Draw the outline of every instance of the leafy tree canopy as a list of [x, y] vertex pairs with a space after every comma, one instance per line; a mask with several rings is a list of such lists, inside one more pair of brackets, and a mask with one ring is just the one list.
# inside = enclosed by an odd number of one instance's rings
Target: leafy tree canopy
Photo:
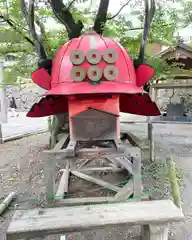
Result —
[[[36, 44], [29, 28], [29, 19], [26, 13], [29, 9], [27, 2], [21, 0], [0, 0], [0, 18], [2, 26], [0, 29], [0, 56], [4, 58], [9, 53], [17, 53], [17, 64], [10, 68], [6, 68], [5, 77], [5, 81], [13, 83], [17, 80], [16, 75], [22, 78], [29, 78], [31, 71], [35, 69], [38, 58], [36, 51]], [[180, 25], [186, 26], [192, 23], [191, 12], [192, 6], [191, 1], [177, 0], [182, 9], [171, 8], [170, 5], [173, 1], [156, 0], [156, 6], [157, 6], [153, 21], [150, 30], [148, 38], [146, 56], [156, 69], [158, 77], [163, 72], [171, 72], [171, 69], [175, 71], [176, 66], [170, 67], [162, 60], [155, 57], [151, 57], [150, 48], [150, 44], [154, 43], [158, 43], [162, 45], [169, 46], [174, 43], [174, 33]], [[123, 0], [117, 14], [108, 13], [104, 26], [104, 36], [115, 38], [126, 48], [132, 57], [137, 57], [139, 52], [142, 37], [144, 17], [143, 12], [143, 1], [139, 0]], [[69, 32], [61, 22], [56, 17], [51, 7], [51, 1], [36, 0], [34, 5], [35, 9], [34, 19], [35, 23], [35, 28], [38, 34], [39, 38], [43, 43], [48, 57], [53, 58], [59, 47], [68, 40]], [[67, 12], [71, 13], [74, 20], [83, 22], [84, 27], [83, 30], [84, 31], [93, 26], [96, 15], [98, 18], [99, 1], [85, 0], [65, 0], [65, 4]], [[51, 29], [47, 27], [46, 22], [53, 20], [56, 24], [56, 28]], [[135, 18], [135, 21], [130, 18], [130, 11]], [[139, 8], [139, 12], [134, 10]], [[100, 11], [100, 15], [105, 14]]]

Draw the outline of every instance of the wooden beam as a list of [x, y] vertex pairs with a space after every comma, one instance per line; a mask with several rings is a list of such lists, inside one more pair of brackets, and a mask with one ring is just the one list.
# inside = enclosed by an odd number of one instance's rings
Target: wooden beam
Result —
[[130, 181], [122, 188], [121, 188], [119, 192], [114, 196], [114, 200], [112, 201], [116, 202], [120, 201], [125, 200], [125, 201], [129, 199], [128, 198], [133, 194], [133, 187], [134, 189], [133, 184], [133, 183], [134, 182]]
[[84, 172], [82, 173], [89, 172], [120, 172], [124, 169], [120, 168], [112, 167], [95, 167], [93, 168], [81, 168], [77, 170], [80, 172]]
[[55, 198], [60, 199], [62, 199], [64, 197], [64, 193], [65, 195], [68, 191], [69, 173], [70, 175], [69, 166], [69, 160], [67, 160], [66, 163], [66, 167], [63, 171], [63, 173], [61, 177], [60, 181], [56, 194]]
[[[96, 149], [92, 148], [81, 148], [83, 149], [78, 149], [76, 152], [76, 154], [80, 157], [90, 156], [90, 155], [102, 153], [102, 154], [105, 153], [117, 153], [117, 150], [114, 148], [94, 148]], [[62, 149], [57, 151], [49, 150], [44, 150], [45, 153], [47, 153], [55, 155], [56, 154], [64, 156], [62, 157], [69, 155], [67, 154], [71, 153], [70, 149]]]
[[[153, 84], [149, 86], [152, 88], [161, 89], [165, 89], [180, 88], [192, 88], [192, 83], [160, 83], [158, 84]], [[179, 80], [178, 78], [177, 80]]]
[[62, 234], [65, 232], [78, 232], [102, 228], [106, 226], [111, 226], [124, 224], [131, 225], [141, 225], [158, 224], [185, 220], [181, 209], [177, 208], [171, 200], [158, 200], [160, 201], [131, 202], [107, 204], [103, 204], [84, 206], [67, 207], [34, 209], [25, 211], [24, 210], [16, 211], [12, 221], [7, 230], [7, 239], [12, 240], [22, 238], [28, 238], [43, 237], [54, 234]]
[[134, 193], [133, 196], [134, 200], [139, 201], [137, 200], [141, 200], [142, 191], [142, 187], [141, 172], [141, 158], [133, 158], [133, 170], [134, 174], [133, 179], [133, 189]]
[[54, 203], [55, 193], [55, 175], [56, 161], [50, 157], [47, 157], [49, 158], [45, 161], [44, 168], [44, 175], [46, 187], [47, 199], [48, 203], [50, 206]]
[[177, 124], [182, 125], [192, 125], [192, 122], [188, 122], [176, 121], [149, 121], [153, 124], [175, 124], [179, 125]]
[[105, 188], [107, 188], [113, 191], [118, 192], [121, 188], [118, 187], [114, 185], [99, 179], [97, 179], [93, 177], [82, 173], [77, 171], [71, 171], [72, 174], [87, 181], [88, 181], [101, 186]]
[[55, 206], [57, 207], [64, 206], [85, 205], [95, 204], [108, 203], [112, 203], [114, 198], [112, 197], [90, 197], [86, 198], [67, 198], [59, 200], [59, 199], [57, 200], [56, 198], [54, 205]]
[[[87, 205], [98, 204], [104, 204], [111, 203], [109, 204], [116, 202], [121, 202], [121, 201], [114, 201], [114, 197], [89, 197], [85, 198], [69, 198], [59, 199], [55, 199], [54, 206], [55, 207], [61, 207], [68, 206], [66, 207], [73, 206]], [[144, 201], [148, 200], [148, 196], [144, 196], [146, 195], [142, 196], [142, 201]], [[133, 198], [129, 198], [129, 202], [133, 202], [134, 200]], [[122, 202], [124, 202], [127, 201], [123, 199]]]
[[0, 204], [0, 217], [1, 215], [6, 209], [6, 207], [7, 209], [9, 205], [14, 198], [16, 198], [16, 193], [15, 192], [11, 192]]
[[150, 122], [148, 122], [148, 132], [149, 148], [149, 158], [151, 159], [148, 159], [152, 162], [154, 162], [155, 158], [155, 144], [153, 136], [153, 124]]
[[119, 162], [121, 167], [125, 168], [129, 173], [133, 175], [134, 174], [133, 169], [132, 163], [129, 161], [128, 157], [124, 156], [120, 157], [117, 156], [116, 158], [117, 162]]
[[133, 134], [131, 133], [127, 133], [126, 136], [129, 142], [134, 146], [138, 147], [142, 149], [149, 149], [149, 145], [146, 143], [147, 142], [140, 139]]
[[57, 151], [61, 149], [62, 149], [62, 148], [66, 142], [67, 140], [68, 142], [69, 136], [70, 135], [66, 134], [63, 136], [62, 137], [52, 150], [53, 151]]

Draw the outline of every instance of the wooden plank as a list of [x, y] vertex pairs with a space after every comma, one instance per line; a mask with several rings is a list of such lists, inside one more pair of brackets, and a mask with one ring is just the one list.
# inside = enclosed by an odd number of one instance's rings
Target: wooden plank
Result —
[[141, 158], [133, 158], [133, 170], [134, 174], [133, 179], [133, 187], [134, 191], [133, 196], [134, 200], [138, 201], [141, 200], [142, 191], [142, 187], [141, 172]]
[[128, 157], [124, 156], [120, 157], [116, 157], [117, 162], [119, 162], [121, 166], [122, 167], [126, 169], [129, 173], [133, 175], [134, 174], [133, 169], [132, 163], [129, 161]]
[[83, 163], [79, 165], [77, 169], [79, 170], [83, 167], [87, 165], [92, 159], [86, 159]]
[[126, 136], [129, 142], [134, 146], [138, 147], [142, 149], [148, 149], [149, 147], [148, 143], [146, 143], [146, 141], [141, 140], [135, 136], [135, 135], [131, 133], [127, 133]]
[[69, 135], [67, 134], [63, 136], [62, 137], [52, 150], [53, 151], [59, 151], [61, 148], [62, 150], [62, 148], [65, 143], [69, 138]]
[[78, 141], [70, 140], [69, 143], [66, 148], [67, 154], [68, 152], [67, 156], [72, 156], [70, 157], [75, 156], [75, 150], [77, 142]]
[[54, 206], [70, 206], [79, 205], [77, 206], [82, 205], [86, 205], [102, 203], [112, 203], [113, 201], [113, 197], [91, 197], [87, 198], [69, 198], [58, 200], [56, 199]]
[[2, 132], [2, 124], [0, 124], [0, 144], [3, 144], [4, 142]]
[[128, 199], [133, 193], [133, 183], [134, 182], [130, 181], [122, 188], [121, 189], [114, 197], [114, 201], [117, 201], [128, 200]]
[[68, 191], [68, 187], [69, 175], [70, 174], [69, 169], [69, 160], [67, 160], [66, 163], [66, 167], [63, 171], [63, 173], [61, 177], [59, 185], [57, 190], [55, 198], [56, 197], [58, 199], [62, 199], [64, 197], [64, 193], [65, 195]]
[[6, 210], [13, 199], [16, 198], [16, 193], [15, 192], [11, 192], [0, 204], [0, 217], [2, 213]]
[[153, 162], [155, 157], [155, 146], [153, 136], [153, 124], [150, 122], [148, 122], [148, 132], [149, 148], [149, 155], [150, 155], [149, 157], [151, 162]]
[[142, 225], [157, 224], [175, 221], [180, 221], [185, 219], [181, 209], [177, 208], [171, 200], [158, 200], [160, 201], [132, 202], [105, 204], [100, 204], [96, 205], [55, 208], [34, 209], [25, 211], [24, 210], [16, 211], [12, 221], [8, 228], [7, 233], [8, 239], [28, 238], [32, 238], [41, 236], [45, 236], [53, 234], [63, 234], [63, 232], [78, 232], [111, 226], [124, 224], [135, 225], [135, 224]]
[[122, 139], [114, 139], [115, 146], [118, 152], [121, 151], [119, 152], [124, 152], [125, 150], [125, 146], [121, 140]]
[[180, 122], [176, 121], [149, 121], [153, 124], [171, 124], [186, 125], [192, 125], [192, 122], [188, 122], [178, 121]]
[[82, 168], [78, 169], [78, 171], [83, 173], [90, 172], [120, 172], [124, 169], [121, 168], [111, 167], [96, 167], [92, 168]]
[[49, 156], [46, 162], [45, 160], [44, 171], [44, 175], [46, 187], [47, 198], [48, 204], [52, 205], [54, 203], [55, 189], [55, 171], [56, 163], [55, 158], [53, 161]]
[[[6, 90], [2, 85], [2, 84], [4, 81], [4, 75], [3, 77], [4, 69], [4, 65], [2, 61], [0, 61], [0, 131], [0, 135], [4, 135], [1, 132], [2, 131], [1, 128], [1, 124], [7, 123], [8, 121], [8, 107], [6, 94]], [[4, 137], [0, 136], [1, 139], [3, 139], [3, 138]], [[2, 141], [4, 140], [0, 140]]]
[[113, 191], [118, 192], [121, 188], [118, 187], [114, 185], [99, 179], [97, 179], [93, 177], [82, 173], [77, 171], [71, 171], [72, 174], [87, 181], [88, 181], [101, 186], [105, 188], [107, 188]]
[[[78, 149], [76, 152], [76, 153], [79, 157], [83, 157], [95, 154], [104, 153], [117, 153], [117, 150], [114, 148], [94, 148], [96, 149], [92, 148], [81, 148], [83, 149]], [[55, 155], [56, 154], [64, 156], [67, 156], [68, 153], [70, 153], [70, 149], [63, 149], [59, 151], [56, 151], [46, 150], [43, 152]]]
[[160, 83], [158, 84], [153, 84], [149, 87], [160, 89], [165, 89], [180, 88], [186, 88], [184, 89], [188, 88], [192, 88], [192, 83]]

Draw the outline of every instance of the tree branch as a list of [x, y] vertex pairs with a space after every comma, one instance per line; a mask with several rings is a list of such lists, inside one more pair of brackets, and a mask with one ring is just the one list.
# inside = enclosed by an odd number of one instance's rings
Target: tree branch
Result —
[[26, 5], [25, 0], [20, 0], [20, 4], [21, 10], [25, 19], [27, 23], [28, 24], [29, 24], [28, 13]]
[[83, 28], [83, 24], [81, 21], [75, 22], [72, 15], [68, 9], [65, 4], [63, 4], [62, 0], [48, 0], [52, 8], [55, 15], [60, 22], [66, 27], [69, 39], [75, 38], [80, 36]]
[[[21, 10], [26, 21], [29, 27], [29, 16], [28, 11], [27, 9], [25, 0], [20, 0], [20, 4]], [[38, 16], [36, 14], [35, 16], [35, 23], [39, 26], [41, 33], [42, 37], [41, 35], [41, 39], [43, 39], [43, 37], [45, 33], [45, 28], [42, 22], [40, 22], [40, 20]], [[40, 41], [42, 42], [42, 40]]]
[[105, 23], [107, 22], [107, 16], [109, 4], [109, 0], [100, 0], [100, 4], [99, 7], [95, 20], [93, 28], [93, 30], [99, 34], [102, 34], [104, 30]]
[[72, 0], [69, 4], [67, 8], [69, 11], [70, 8], [76, 0]]
[[123, 9], [132, 1], [130, 0], [128, 1], [123, 5], [122, 6], [116, 14], [111, 17], [108, 17], [107, 20], [111, 20], [118, 16]]
[[[155, 1], [153, 0], [143, 0], [145, 1], [145, 13], [144, 28], [142, 40], [141, 46], [140, 48], [139, 59], [142, 63], [144, 60], [145, 52], [147, 41], [147, 39], [149, 31], [150, 26], [155, 12]], [[150, 1], [150, 10], [149, 7], [149, 1]]]
[[45, 50], [43, 46], [43, 44], [39, 38], [39, 37], [36, 32], [35, 25], [35, 24], [34, 3], [35, 0], [29, 0], [29, 7], [28, 20], [29, 28], [31, 32], [31, 34], [35, 42], [36, 48], [37, 48], [37, 52], [40, 58], [43, 59], [47, 59], [47, 56]]
[[16, 27], [16, 23], [12, 20], [8, 18], [7, 18], [1, 14], [0, 13], [0, 18], [5, 22], [17, 32], [23, 36], [23, 38], [33, 46], [35, 46], [34, 42], [27, 36], [26, 36], [21, 32], [23, 31], [21, 31]]

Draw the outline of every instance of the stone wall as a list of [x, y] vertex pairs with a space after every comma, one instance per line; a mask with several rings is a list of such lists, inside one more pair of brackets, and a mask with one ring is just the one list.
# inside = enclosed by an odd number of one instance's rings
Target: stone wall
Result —
[[[14, 97], [17, 107], [17, 111], [28, 111], [35, 102], [39, 101], [42, 95], [45, 91], [45, 90], [37, 86], [21, 88], [17, 86], [8, 86], [10, 87], [6, 87], [6, 91], [8, 102], [8, 106], [10, 105], [10, 101], [12, 97]], [[157, 103], [161, 111], [166, 111], [167, 105], [169, 102], [176, 103], [180, 103], [183, 96], [185, 104], [185, 107], [186, 113], [192, 115], [192, 90], [184, 89], [175, 89], [173, 98], [172, 96], [173, 94], [173, 90], [171, 89], [163, 90], [165, 89], [159, 89], [158, 92], [157, 99]]]
[[9, 108], [12, 97], [14, 97], [17, 107], [17, 111], [20, 111], [25, 112], [29, 110], [35, 102], [40, 101], [38, 100], [42, 97], [40, 96], [46, 91], [37, 86], [30, 86], [22, 88], [23, 87], [15, 86], [10, 86], [6, 87], [6, 93], [8, 102], [8, 106]]
[[184, 101], [185, 111], [187, 115], [191, 118], [192, 114], [192, 89], [186, 89], [183, 88], [179, 89], [174, 89], [176, 90], [170, 89], [160, 89], [158, 90], [157, 99], [157, 104], [161, 110], [162, 111], [166, 111], [167, 105], [169, 102], [174, 103], [181, 103], [183, 99]]

